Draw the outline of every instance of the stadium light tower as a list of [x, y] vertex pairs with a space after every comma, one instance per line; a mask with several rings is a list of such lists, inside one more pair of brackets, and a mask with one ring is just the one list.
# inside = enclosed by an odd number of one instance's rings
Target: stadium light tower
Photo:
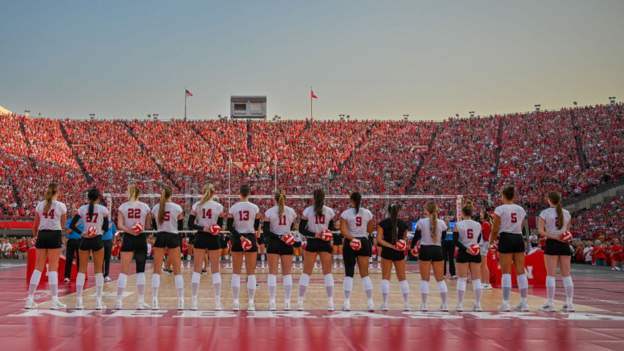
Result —
[[24, 112], [25, 115], [28, 115], [32, 112], [28, 109], [25, 109]]
[[472, 119], [475, 115], [475, 111], [469, 111], [469, 114]]
[[460, 116], [457, 112], [455, 115], [456, 118], [459, 118]]
[[614, 96], [610, 96], [609, 99], [611, 105], [614, 105], [616, 102], [616, 97]]
[[572, 102], [575, 107], [578, 106], [578, 102], [576, 101], [574, 101]]
[[404, 121], [408, 121], [409, 117], [409, 114], [403, 114], [402, 116]]
[[90, 113], [89, 116], [91, 120], [94, 120], [96, 116], [96, 114], [94, 113]]
[[534, 105], [535, 109], [536, 112], [540, 112], [541, 106], [541, 104], [536, 104]]

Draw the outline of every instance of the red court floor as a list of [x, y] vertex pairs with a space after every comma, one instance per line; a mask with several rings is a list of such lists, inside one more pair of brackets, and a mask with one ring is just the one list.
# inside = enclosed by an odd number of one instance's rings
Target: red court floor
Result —
[[[137, 311], [133, 310], [96, 312], [91, 310], [79, 311], [22, 310], [26, 289], [24, 267], [0, 268], [0, 340], [1, 350], [191, 350], [219, 349], [224, 350], [380, 350], [384, 351], [407, 350], [545, 350], [624, 350], [624, 273], [610, 272], [587, 268], [576, 269], [576, 303], [599, 309], [589, 312], [544, 314], [538, 312], [501, 314], [493, 312], [469, 313], [412, 312], [406, 313], [395, 311], [386, 313], [306, 311], [278, 312], [259, 311], [255, 312], [169, 311]], [[532, 295], [543, 295], [543, 290], [533, 290]], [[341, 288], [337, 285], [336, 293], [341, 294]], [[417, 293], [413, 291], [413, 299], [418, 299]]]

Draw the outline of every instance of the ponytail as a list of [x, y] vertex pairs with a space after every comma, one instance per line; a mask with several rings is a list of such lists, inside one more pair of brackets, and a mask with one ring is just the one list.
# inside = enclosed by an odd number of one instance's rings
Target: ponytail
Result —
[[162, 190], [159, 202], [158, 220], [158, 224], [162, 224], [164, 222], [165, 210], [167, 200], [169, 200], [172, 194], [172, 191], [170, 187], [166, 186]]
[[557, 229], [562, 229], [563, 227], [564, 221], [563, 210], [561, 203], [561, 194], [557, 192], [550, 192], [547, 196], [552, 205], [555, 205], [557, 215], [556, 219], [556, 223]]
[[205, 185], [204, 184], [203, 190], [204, 194], [200, 201], [199, 206], [201, 206], [207, 202], [207, 201], [211, 200], [214, 195], [214, 191], [215, 189], [213, 184], [209, 183]]
[[431, 235], [433, 242], [437, 241], [437, 233], [438, 209], [436, 204], [432, 202], [426, 204], [425, 210], [429, 213], [430, 224], [431, 226]]
[[134, 202], [138, 200], [139, 199], [140, 191], [136, 185], [134, 184], [128, 186], [128, 197], [129, 201]]
[[325, 196], [324, 191], [322, 189], [318, 189], [313, 192], [314, 201], [314, 208], [315, 214], [319, 216], [324, 214], [323, 213], [324, 200]]
[[275, 197], [276, 202], [277, 200], [278, 206], [278, 212], [279, 216], [282, 216], [284, 213], [285, 204], [286, 196], [283, 190], [279, 190], [281, 191], [276, 192]]
[[470, 200], [468, 200], [462, 209], [462, 212], [463, 216], [468, 217], [472, 217], [474, 207], [473, 206], [473, 202]]
[[391, 232], [390, 232], [392, 240], [392, 243], [396, 243], [398, 239], [398, 214], [400, 210], [400, 205], [394, 204], [390, 204], [388, 207], [388, 211], [390, 215], [391, 227]]
[[353, 203], [356, 216], [359, 213], [361, 204], [362, 195], [358, 192], [354, 192], [350, 195], [350, 199]]
[[54, 197], [57, 195], [58, 189], [58, 185], [55, 183], [50, 183], [45, 194], [45, 200], [44, 213], [46, 214], [50, 211]]
[[89, 190], [88, 189], [87, 196], [89, 202], [88, 213], [88, 217], [90, 218], [93, 216], [94, 212], [94, 208], [96, 201], [98, 201], [100, 197], [100, 193], [99, 192], [96, 188], [93, 188]]

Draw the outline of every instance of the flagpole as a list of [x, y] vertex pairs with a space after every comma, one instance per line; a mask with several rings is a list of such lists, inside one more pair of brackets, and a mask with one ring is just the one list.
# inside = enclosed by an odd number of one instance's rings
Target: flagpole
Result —
[[310, 101], [310, 115], [312, 121], [313, 119], [313, 104], [312, 91], [313, 91], [311, 86], [310, 89], [309, 95]]
[[185, 88], [184, 97], [185, 95], [184, 110], [184, 121], [188, 120], [187, 119], [187, 103], [188, 93], [187, 95], [186, 90]]

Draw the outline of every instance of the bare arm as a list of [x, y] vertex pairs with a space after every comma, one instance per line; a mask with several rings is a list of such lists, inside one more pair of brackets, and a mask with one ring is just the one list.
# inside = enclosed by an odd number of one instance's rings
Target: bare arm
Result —
[[496, 214], [494, 214], [493, 217], [493, 221], [491, 234], [490, 241], [493, 242], [497, 240], [498, 238], [499, 231], [501, 222], [500, 217]]

